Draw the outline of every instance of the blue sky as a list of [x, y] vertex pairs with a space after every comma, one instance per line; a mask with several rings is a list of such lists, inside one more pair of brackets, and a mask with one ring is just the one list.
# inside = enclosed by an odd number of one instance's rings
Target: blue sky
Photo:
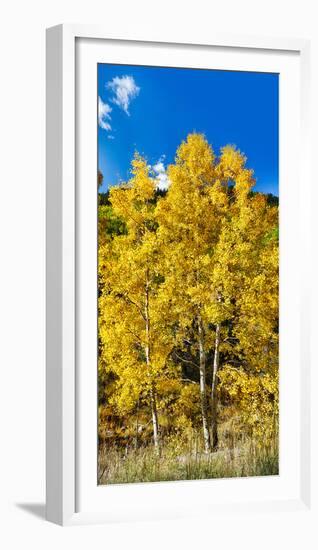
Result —
[[190, 132], [196, 131], [204, 134], [217, 155], [223, 145], [234, 144], [248, 157], [247, 166], [254, 169], [256, 180], [255, 190], [278, 195], [278, 92], [279, 78], [278, 74], [247, 72], [149, 67], [120, 65], [98, 64], [98, 85], [99, 105], [98, 128], [98, 163], [104, 177], [102, 191], [129, 178], [130, 163], [135, 151], [144, 155], [158, 176], [158, 185], [165, 187], [167, 180], [165, 169], [174, 159], [177, 148]]

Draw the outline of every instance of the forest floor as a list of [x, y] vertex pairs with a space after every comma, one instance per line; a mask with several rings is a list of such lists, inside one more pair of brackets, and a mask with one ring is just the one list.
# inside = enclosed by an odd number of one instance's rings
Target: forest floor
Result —
[[99, 451], [98, 478], [100, 484], [115, 484], [162, 481], [192, 480], [218, 478], [244, 477], [278, 475], [279, 471], [278, 446], [276, 440], [268, 445], [256, 444], [248, 440], [243, 444], [234, 448], [226, 448], [207, 454], [192, 449], [181, 453], [174, 453], [164, 447], [158, 455], [151, 446], [134, 449], [128, 449], [104, 448]]

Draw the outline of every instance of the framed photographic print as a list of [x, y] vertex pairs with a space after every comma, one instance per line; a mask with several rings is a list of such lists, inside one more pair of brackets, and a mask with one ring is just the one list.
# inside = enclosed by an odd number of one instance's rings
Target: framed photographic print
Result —
[[58, 26], [47, 31], [47, 518], [60, 524], [194, 516], [236, 509], [302, 509], [310, 504], [309, 370], [308, 332], [304, 327], [307, 287], [308, 251], [300, 242], [310, 242], [308, 219], [310, 199], [310, 176], [305, 158], [307, 141], [308, 45], [306, 41], [219, 36], [186, 38], [116, 37], [99, 27]]

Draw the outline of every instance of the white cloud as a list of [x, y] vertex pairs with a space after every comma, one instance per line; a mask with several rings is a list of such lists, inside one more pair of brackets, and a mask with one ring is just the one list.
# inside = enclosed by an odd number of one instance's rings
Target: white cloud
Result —
[[101, 98], [99, 96], [98, 105], [98, 120], [99, 126], [103, 129], [110, 132], [111, 128], [110, 122], [111, 118], [110, 114], [112, 110], [112, 109], [108, 104], [103, 102]]
[[131, 101], [139, 94], [140, 88], [136, 84], [133, 77], [128, 75], [120, 77], [116, 76], [111, 81], [107, 83], [107, 87], [112, 91], [114, 95], [111, 99], [111, 101], [125, 111], [128, 116], [129, 114], [129, 106]]
[[108, 135], [108, 137], [107, 135], [108, 139], [112, 140], [115, 139], [113, 135]]
[[164, 164], [163, 159], [164, 161], [164, 157], [161, 157], [157, 162], [157, 163], [152, 166], [152, 169], [155, 175], [155, 178], [157, 182], [157, 188], [161, 190], [167, 190], [170, 184], [170, 183]]

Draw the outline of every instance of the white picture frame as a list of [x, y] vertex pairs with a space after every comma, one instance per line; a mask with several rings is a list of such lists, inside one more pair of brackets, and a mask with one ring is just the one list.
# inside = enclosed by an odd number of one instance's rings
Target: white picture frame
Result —
[[[63, 525], [95, 522], [196, 516], [196, 499], [203, 499], [207, 516], [219, 511], [254, 510], [300, 510], [310, 507], [310, 357], [307, 325], [309, 292], [308, 277], [310, 246], [310, 175], [308, 158], [309, 43], [305, 40], [219, 35], [203, 36], [194, 32], [190, 38], [178, 30], [173, 37], [148, 35], [140, 36], [115, 36], [101, 26], [61, 25], [47, 30], [47, 331], [46, 385], [47, 405], [47, 520]], [[287, 321], [293, 313], [298, 320], [284, 332], [282, 350], [285, 360], [289, 358], [295, 370], [282, 377], [281, 384], [288, 382], [288, 376], [296, 375], [291, 387], [297, 402], [293, 414], [297, 435], [295, 444], [290, 430], [283, 430], [281, 451], [292, 449], [295, 460], [286, 461], [278, 483], [267, 480], [266, 485], [258, 479], [214, 480], [195, 482], [172, 482], [104, 487], [93, 487], [96, 476], [94, 441], [96, 447], [96, 402], [94, 395], [96, 372], [89, 375], [81, 356], [89, 354], [94, 342], [94, 330], [89, 334], [87, 346], [83, 335], [83, 318], [94, 323], [94, 291], [94, 285], [86, 295], [81, 278], [88, 258], [92, 259], [92, 269], [84, 274], [85, 281], [94, 281], [94, 248], [91, 241], [96, 235], [92, 194], [86, 196], [85, 178], [96, 172], [96, 164], [90, 162], [96, 153], [96, 146], [81, 142], [81, 132], [88, 140], [93, 131], [95, 103], [85, 109], [97, 90], [85, 84], [95, 63], [103, 61], [101, 48], [109, 53], [108, 62], [121, 59], [126, 62], [162, 64], [164, 58], [172, 66], [185, 62], [185, 50], [190, 67], [206, 62], [212, 51], [218, 51], [213, 63], [222, 62], [222, 55], [235, 68], [273, 71], [273, 66], [284, 71], [283, 92], [287, 102], [281, 103], [284, 140], [280, 139], [281, 179], [292, 181], [290, 196], [283, 190], [282, 202], [286, 202], [281, 218], [282, 244], [290, 252], [282, 253], [282, 311]], [[307, 245], [291, 250], [291, 238], [297, 238], [296, 229], [301, 231], [301, 240]], [[294, 359], [287, 352], [288, 338], [292, 339], [296, 351]], [[287, 427], [288, 405], [283, 388], [283, 412]], [[293, 262], [294, 277], [287, 277], [287, 266]], [[85, 87], [85, 101], [79, 97], [79, 86]], [[287, 159], [293, 160], [293, 171], [288, 172]], [[298, 216], [298, 226], [291, 226], [295, 212]], [[213, 485], [214, 501], [207, 493]], [[156, 504], [151, 507], [147, 504], [153, 496]], [[79, 155], [85, 144], [88, 154]], [[83, 239], [83, 226], [90, 236]], [[292, 116], [293, 102], [299, 106]]]

